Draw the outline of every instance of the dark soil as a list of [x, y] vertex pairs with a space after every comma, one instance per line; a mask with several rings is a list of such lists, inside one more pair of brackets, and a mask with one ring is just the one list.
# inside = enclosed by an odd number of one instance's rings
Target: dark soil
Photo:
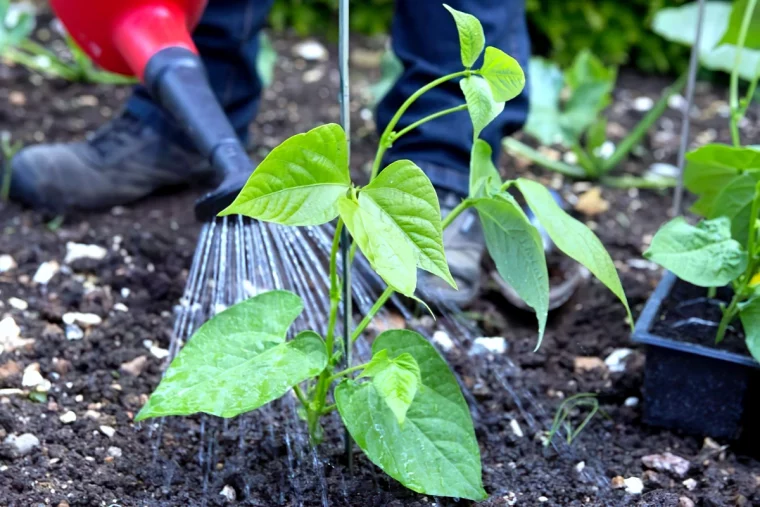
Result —
[[[0, 253], [11, 255], [19, 266], [0, 275], [0, 314], [11, 316], [32, 343], [0, 356], [0, 435], [33, 433], [41, 445], [26, 456], [16, 456], [4, 445], [0, 454], [0, 505], [23, 507], [33, 505], [220, 505], [226, 502], [219, 492], [225, 484], [236, 490], [238, 505], [321, 505], [320, 490], [312, 477], [296, 472], [304, 496], [293, 497], [282, 435], [285, 420], [276, 408], [264, 412], [271, 426], [249, 425], [240, 453], [236, 422], [225, 425], [207, 418], [202, 431], [215, 432], [215, 478], [203, 492], [203, 471], [198, 459], [201, 426], [198, 418], [174, 419], [162, 430], [160, 452], [154, 457], [152, 426], [135, 427], [132, 418], [160, 378], [162, 361], [149, 352], [147, 340], [166, 349], [173, 324], [172, 309], [182, 293], [199, 228], [192, 218], [192, 201], [199, 191], [191, 188], [97, 214], [68, 216], [58, 227], [48, 227], [48, 218], [10, 203], [0, 209], [3, 236]], [[510, 308], [496, 292], [489, 292], [470, 312], [488, 336], [504, 336], [510, 345], [506, 356], [473, 358], [456, 349], [447, 358], [477, 400], [476, 430], [482, 453], [484, 484], [491, 497], [481, 505], [586, 505], [711, 506], [760, 504], [760, 463], [742, 455], [742, 448], [648, 427], [641, 423], [642, 354], [630, 341], [630, 328], [623, 309], [600, 283], [591, 280], [566, 306], [553, 314], [541, 350], [534, 352], [536, 336], [535, 318]], [[32, 77], [23, 70], [0, 66], [0, 124], [25, 143], [80, 140], [117, 111], [128, 89], [62, 83]], [[291, 38], [274, 41], [280, 55], [275, 84], [265, 93], [259, 117], [252, 128], [257, 156], [290, 135], [338, 118], [335, 63], [307, 63], [290, 56]], [[659, 279], [659, 271], [640, 257], [671, 204], [668, 192], [603, 190], [610, 209], [586, 219], [614, 256], [633, 311], [637, 315]], [[323, 450], [330, 505], [449, 505], [453, 500], [438, 500], [408, 492], [356, 454], [356, 473], [351, 479], [343, 473], [340, 433], [332, 426]], [[563, 398], [582, 392], [596, 392], [602, 411], [570, 446], [543, 447], [543, 432], [529, 430], [531, 419], [544, 429]], [[641, 95], [655, 97], [668, 81], [623, 73], [616, 103], [611, 108], [611, 135], [619, 138], [642, 115], [631, 108], [631, 99]], [[367, 85], [378, 73], [355, 62], [355, 168], [361, 173], [372, 156], [375, 137], [366, 99]], [[653, 161], [675, 162], [679, 113], [671, 108], [646, 141], [644, 150], [625, 164], [624, 170], [641, 173]], [[725, 90], [701, 86], [692, 136], [697, 140], [727, 139], [726, 122], [714, 105], [726, 96]], [[561, 190], [570, 203], [587, 188], [505, 158], [502, 169], [505, 174], [533, 175]], [[684, 478], [647, 470], [640, 457], [668, 451], [690, 460], [691, 467]], [[62, 314], [69, 311], [93, 312], [104, 319], [76, 342], [64, 338]], [[21, 384], [22, 371], [35, 361], [52, 386], [45, 401], [32, 400]], [[67, 241], [101, 245], [109, 250], [104, 260], [63, 263]], [[62, 269], [45, 287], [31, 281], [37, 269], [45, 260], [62, 263]], [[634, 348], [622, 371], [612, 372], [600, 362], [618, 348]], [[614, 488], [618, 476], [643, 478], [644, 494], [636, 495]], [[145, 368], [137, 377], [120, 373], [120, 366], [141, 356], [146, 358]], [[324, 73], [314, 82], [304, 83], [303, 72], [322, 66]], [[59, 417], [69, 410], [77, 414], [76, 422], [64, 424]], [[25, 311], [9, 304], [13, 296], [29, 304]], [[379, 41], [357, 41], [378, 54]], [[504, 385], [522, 393], [518, 403]], [[750, 140], [757, 127], [750, 124], [745, 133]], [[105, 435], [103, 425], [116, 429], [112, 437]], [[598, 358], [593, 369], [584, 358]], [[515, 433], [513, 420], [525, 435]]]
[[[722, 317], [721, 304], [726, 305], [730, 302], [733, 293], [730, 288], [721, 288], [714, 299], [707, 299], [707, 289], [701, 288], [677, 279], [669, 296], [664, 300], [659, 314], [655, 319], [652, 329], [653, 334], [665, 337], [749, 356], [744, 340], [744, 335], [739, 319], [735, 320], [727, 330], [724, 340], [720, 343], [715, 343], [716, 327]], [[701, 319], [715, 325], [706, 325], [700, 322], [688, 323], [689, 319]]]

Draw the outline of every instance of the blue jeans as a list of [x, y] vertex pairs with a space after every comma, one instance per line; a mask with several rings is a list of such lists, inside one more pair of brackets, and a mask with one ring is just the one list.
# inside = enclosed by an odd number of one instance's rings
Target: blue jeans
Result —
[[[211, 85], [241, 138], [247, 141], [248, 127], [258, 108], [262, 86], [256, 71], [259, 32], [264, 25], [273, 0], [211, 0], [194, 35], [194, 40], [207, 68]], [[422, 86], [439, 77], [462, 69], [456, 27], [450, 14], [444, 9], [440, 0], [397, 0], [392, 29], [393, 50], [404, 64], [404, 73], [394, 87], [378, 106], [377, 117], [378, 128], [382, 130], [405, 99]], [[410, 159], [422, 167], [437, 187], [466, 195], [468, 187], [469, 157], [472, 144], [472, 125], [465, 110], [431, 121], [403, 136], [388, 153], [386, 162], [401, 159]], [[452, 7], [472, 14], [482, 21], [487, 44], [501, 49], [516, 58], [526, 70], [530, 50], [524, 11], [524, 0], [447, 0]], [[452, 81], [433, 89], [416, 101], [399, 123], [401, 128], [430, 114], [463, 103], [463, 97], [457, 81]], [[495, 158], [501, 151], [499, 140], [523, 126], [528, 110], [527, 91], [507, 104], [505, 110], [480, 136], [492, 146]], [[153, 102], [145, 89], [139, 85], [126, 106], [130, 113], [155, 124], [160, 131], [173, 131], [171, 122]]]

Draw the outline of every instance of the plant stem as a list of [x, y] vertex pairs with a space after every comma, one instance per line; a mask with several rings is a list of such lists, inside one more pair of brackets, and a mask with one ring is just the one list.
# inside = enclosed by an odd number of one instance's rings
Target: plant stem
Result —
[[641, 120], [627, 136], [622, 140], [617, 148], [610, 158], [603, 162], [602, 167], [602, 173], [609, 172], [619, 164], [640, 141], [643, 136], [648, 132], [651, 127], [663, 114], [668, 104], [670, 97], [681, 90], [684, 86], [686, 82], [688, 74], [685, 72], [670, 86], [663, 92], [658, 100], [652, 108]]
[[459, 203], [455, 208], [451, 210], [447, 216], [442, 220], [442, 229], [444, 230], [464, 211], [468, 208], [472, 206], [473, 202], [472, 200], [468, 198]]
[[352, 334], [351, 341], [352, 343], [356, 341], [369, 324], [374, 317], [393, 294], [395, 292], [391, 287], [387, 287], [370, 310], [354, 330]]
[[325, 415], [336, 410], [337, 409], [337, 405], [336, 404], [332, 404], [323, 408], [320, 415]]
[[728, 307], [725, 309], [717, 330], [715, 342], [717, 344], [723, 341], [729, 324], [735, 317], [740, 297], [740, 292], [736, 291]]
[[295, 394], [298, 399], [304, 407], [308, 410], [309, 404], [307, 398], [300, 387], [301, 386], [295, 385], [293, 388]]
[[674, 187], [677, 183], [676, 179], [668, 177], [649, 178], [645, 178], [627, 175], [620, 176], [604, 176], [600, 179], [600, 183], [605, 186], [613, 188], [627, 189], [631, 188], [648, 189], [656, 189], [660, 190]]
[[462, 105], [443, 110], [436, 113], [431, 114], [411, 124], [400, 131], [396, 133], [392, 136], [394, 142], [395, 141], [410, 131], [414, 129], [427, 122], [446, 115], [452, 113], [467, 110], [468, 107], [467, 104], [462, 104]]
[[391, 138], [395, 128], [402, 116], [411, 105], [421, 96], [426, 92], [441, 84], [458, 77], [469, 76], [474, 72], [470, 70], [465, 70], [449, 74], [435, 80], [419, 89], [413, 94], [401, 105], [384, 130], [381, 136], [379, 146], [373, 164], [370, 180], [371, 181], [375, 178], [379, 171], [383, 156], [391, 144]]
[[351, 367], [336, 373], [330, 377], [329, 377], [328, 381], [330, 384], [336, 380], [342, 377], [363, 369], [368, 365], [362, 364], [352, 367]]
[[505, 148], [513, 154], [526, 158], [532, 162], [546, 168], [573, 178], [582, 179], [588, 178], [587, 174], [582, 168], [559, 161], [552, 160], [542, 154], [529, 146], [511, 137], [507, 137], [502, 141]]
[[736, 56], [730, 78], [730, 105], [731, 111], [730, 126], [733, 145], [737, 147], [741, 146], [741, 142], [738, 124], [743, 116], [738, 97], [739, 69], [748, 31], [755, 8], [758, 0], [748, 0], [744, 13], [736, 46]]

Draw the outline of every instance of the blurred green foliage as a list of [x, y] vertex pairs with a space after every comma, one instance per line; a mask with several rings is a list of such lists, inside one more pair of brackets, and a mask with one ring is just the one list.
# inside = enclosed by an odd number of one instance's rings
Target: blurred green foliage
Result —
[[[535, 54], [548, 56], [563, 67], [569, 66], [580, 50], [587, 49], [601, 56], [607, 65], [633, 65], [647, 72], [680, 72], [687, 65], [688, 49], [663, 39], [649, 29], [655, 12], [664, 7], [682, 5], [689, 0], [564, 0], [560, 1], [542, 0], [525, 0]], [[338, 0], [276, 0], [269, 22], [276, 29], [293, 28], [300, 34], [335, 34]], [[394, 0], [351, 0], [351, 27], [354, 31], [370, 35], [387, 32], [393, 14]]]

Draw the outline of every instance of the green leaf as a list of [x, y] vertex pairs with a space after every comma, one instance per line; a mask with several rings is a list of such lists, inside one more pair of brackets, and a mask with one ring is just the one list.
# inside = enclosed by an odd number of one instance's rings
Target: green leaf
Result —
[[418, 334], [407, 330], [395, 330], [382, 333], [373, 344], [373, 355], [387, 349], [388, 357], [395, 358], [407, 353], [411, 355], [419, 366], [421, 382], [412, 403], [407, 412], [404, 424], [399, 424], [397, 417], [387, 405], [372, 382], [359, 383], [346, 380], [335, 389], [335, 397], [339, 412], [352, 437], [375, 465], [408, 488], [423, 494], [480, 500], [487, 497], [482, 485], [480, 455], [469, 410], [455, 378], [442, 358], [431, 344]]
[[530, 58], [529, 64], [530, 108], [528, 118], [523, 130], [527, 133], [546, 145], [557, 144], [572, 145], [573, 140], [560, 126], [560, 96], [563, 86], [563, 75], [558, 66], [552, 62], [538, 57]]
[[372, 377], [374, 386], [396, 417], [399, 425], [403, 424], [408, 410], [417, 392], [421, 379], [419, 367], [414, 358], [408, 353], [404, 353], [392, 359], [388, 357], [388, 351], [383, 349], [373, 356], [359, 378], [366, 377]]
[[729, 220], [723, 217], [712, 220], [704, 220], [695, 226], [689, 225], [683, 217], [677, 217], [664, 225], [657, 232], [644, 256], [671, 271], [681, 279], [700, 287], [722, 287], [735, 279], [745, 270], [747, 263], [747, 256], [740, 244], [731, 238]]
[[630, 322], [633, 323], [630, 309], [621, 283], [613, 262], [609, 255], [600, 241], [589, 228], [563, 211], [552, 197], [548, 190], [539, 183], [521, 178], [517, 180], [517, 185], [531, 209], [558, 248], [567, 255], [583, 265], [617, 296], [626, 308]]
[[36, 9], [31, 4], [23, 3], [11, 3], [7, 0], [2, 0], [0, 3], [0, 54], [8, 47], [17, 47], [21, 41], [29, 37], [34, 29], [36, 21], [35, 14]]
[[[714, 1], [706, 1], [705, 6], [705, 12], [699, 51], [700, 61], [705, 68], [730, 73], [735, 65], [737, 48], [732, 45], [717, 45], [728, 27], [732, 8], [730, 2]], [[679, 7], [661, 9], [655, 16], [651, 28], [658, 34], [668, 40], [690, 46], [694, 46], [698, 13], [698, 2], [691, 2]], [[739, 75], [746, 80], [752, 80], [757, 74], [760, 62], [760, 51], [746, 48], [742, 51]]]
[[586, 135], [586, 151], [592, 154], [603, 145], [607, 138], [606, 135], [607, 120], [605, 117], [601, 117], [594, 123], [590, 127]]
[[498, 102], [505, 102], [511, 100], [519, 95], [522, 91], [525, 85], [525, 75], [522, 68], [515, 59], [499, 49], [490, 46], [485, 49], [484, 63], [480, 70], [480, 74], [487, 82], [491, 90], [494, 100]]
[[401, 160], [391, 164], [380, 172], [376, 178], [359, 192], [359, 207], [367, 210], [374, 216], [383, 216], [382, 221], [396, 227], [410, 245], [414, 255], [415, 265], [441, 278], [456, 289], [456, 284], [449, 270], [444, 251], [443, 244], [440, 206], [434, 187], [423, 171], [411, 161]]
[[278, 57], [277, 53], [265, 31], [261, 31], [258, 36], [259, 40], [259, 47], [256, 58], [256, 70], [260, 78], [264, 88], [268, 88], [274, 80], [274, 75], [275, 67]]
[[474, 139], [477, 139], [482, 131], [504, 110], [505, 104], [494, 100], [488, 85], [484, 79], [476, 76], [471, 76], [460, 80], [460, 86], [464, 94], [474, 129]]
[[746, 244], [749, 228], [752, 203], [755, 195], [755, 189], [760, 177], [760, 172], [749, 172], [741, 175], [733, 179], [717, 193], [710, 214], [706, 217], [712, 219], [725, 216], [730, 220], [732, 237], [741, 243]]
[[493, 199], [479, 199], [474, 203], [482, 223], [487, 247], [500, 275], [536, 313], [539, 325], [539, 336], [537, 348], [541, 344], [548, 315], [549, 301], [549, 279], [542, 238], [537, 229], [532, 225], [523, 212], [512, 200]]
[[218, 215], [240, 214], [264, 221], [288, 225], [320, 225], [336, 218], [338, 214], [337, 201], [351, 186], [348, 164], [346, 134], [338, 124], [327, 124], [289, 138], [270, 152], [253, 173], [233, 203]]
[[403, 233], [387, 214], [382, 212], [376, 205], [369, 204], [370, 200], [364, 199], [357, 202], [343, 196], [339, 201], [339, 207], [340, 215], [353, 238], [372, 267], [383, 280], [396, 291], [408, 296], [412, 296], [416, 287], [417, 274], [416, 269], [417, 260], [411, 244]]
[[452, 15], [456, 24], [459, 36], [461, 58], [463, 66], [468, 69], [472, 67], [482, 52], [485, 45], [485, 35], [480, 21], [475, 17], [471, 15], [452, 8], [446, 4], [442, 4]]
[[749, 147], [736, 147], [720, 144], [708, 144], [687, 153], [686, 158], [687, 164], [684, 174], [684, 182], [689, 190], [698, 194], [712, 190], [716, 184], [738, 174], [742, 171], [753, 170], [760, 170], [760, 150]]
[[172, 362], [163, 379], [135, 420], [171, 415], [187, 415], [201, 412], [227, 418], [251, 411], [282, 396], [293, 386], [320, 373], [326, 367], [327, 359], [324, 342], [312, 331], [299, 334], [293, 341], [285, 342], [287, 330], [303, 309], [303, 303], [297, 295], [286, 291], [273, 291], [260, 294], [223, 311], [201, 326]]
[[493, 162], [492, 150], [489, 144], [481, 139], [477, 139], [474, 143], [472, 149], [470, 162], [469, 193], [470, 197], [486, 197], [499, 192], [502, 181], [499, 173]]
[[[734, 0], [728, 24], [725, 32], [717, 45], [729, 44], [734, 46], [738, 46], [739, 37], [745, 12], [748, 8], [748, 0]], [[744, 48], [755, 49], [760, 49], [760, 9], [755, 5], [754, 11], [751, 14], [749, 26], [744, 43]]]
[[752, 356], [756, 361], [760, 362], [760, 297], [755, 297], [739, 305], [740, 310], [739, 315], [743, 328], [745, 336], [745, 341], [749, 351]]

